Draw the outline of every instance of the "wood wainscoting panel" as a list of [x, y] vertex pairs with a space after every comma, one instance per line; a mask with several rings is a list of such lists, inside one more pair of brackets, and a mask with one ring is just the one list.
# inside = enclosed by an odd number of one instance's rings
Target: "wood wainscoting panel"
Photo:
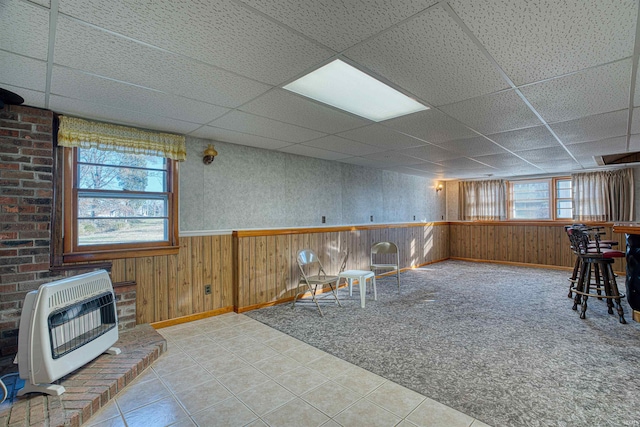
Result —
[[[180, 254], [112, 260], [112, 281], [136, 281], [137, 285], [136, 319], [137, 323], [154, 323], [192, 316], [202, 313], [221, 313], [233, 306], [231, 234], [226, 235], [180, 237]], [[211, 285], [211, 294], [205, 294], [205, 285]]]
[[[300, 250], [308, 248], [314, 250], [322, 262], [327, 274], [336, 274], [340, 267], [344, 252], [349, 251], [347, 269], [369, 269], [371, 245], [379, 241], [393, 241], [399, 246], [401, 268], [410, 268], [449, 258], [449, 223], [417, 224], [394, 225], [386, 228], [378, 226], [339, 227], [300, 230], [265, 230], [261, 233], [255, 230], [233, 233], [234, 245], [237, 255], [235, 285], [236, 298], [234, 302], [235, 310], [240, 312], [291, 300], [296, 294], [300, 274], [296, 260], [297, 254]], [[388, 262], [395, 261], [388, 257]]]
[[[456, 259], [488, 261], [509, 263], [572, 268], [575, 261], [575, 256], [571, 251], [569, 241], [564, 228], [566, 224], [554, 222], [504, 222], [450, 222], [450, 257]], [[613, 233], [612, 224], [604, 223], [595, 223], [587, 225], [602, 226], [602, 239], [610, 239], [618, 242], [617, 249], [624, 252], [626, 245], [623, 234]], [[613, 269], [620, 274], [625, 274], [626, 262], [625, 258], [618, 258]]]

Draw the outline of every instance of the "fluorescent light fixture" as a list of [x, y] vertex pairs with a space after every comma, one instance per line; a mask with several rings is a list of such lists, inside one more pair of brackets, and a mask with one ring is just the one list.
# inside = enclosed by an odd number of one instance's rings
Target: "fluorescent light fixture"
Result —
[[337, 59], [332, 62], [284, 86], [283, 88], [318, 101], [371, 120], [377, 122], [428, 109], [428, 107], [407, 96], [341, 60]]

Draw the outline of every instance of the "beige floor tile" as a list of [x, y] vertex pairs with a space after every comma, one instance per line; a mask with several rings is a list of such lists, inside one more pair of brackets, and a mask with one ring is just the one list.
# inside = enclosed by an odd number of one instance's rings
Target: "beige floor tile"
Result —
[[266, 341], [282, 337], [287, 335], [275, 329], [269, 327], [265, 325], [260, 325], [262, 326], [254, 329], [244, 334], [250, 336], [258, 342], [263, 343]]
[[232, 395], [229, 391], [216, 380], [215, 380], [199, 385], [191, 389], [176, 392], [175, 395], [178, 400], [185, 408], [189, 414], [193, 414], [224, 400], [229, 399]]
[[143, 382], [150, 381], [159, 378], [155, 371], [147, 368], [135, 378], [132, 384], [139, 384]]
[[191, 416], [198, 426], [204, 427], [219, 426], [228, 426], [230, 427], [243, 426], [257, 419], [257, 416], [235, 397], [231, 397]]
[[177, 339], [173, 341], [176, 345], [178, 345], [183, 351], [194, 350], [192, 349], [206, 346], [211, 345], [212, 341], [207, 334], [200, 334], [187, 337], [188, 338]]
[[189, 417], [178, 402], [172, 396], [168, 396], [163, 399], [124, 414], [124, 417], [128, 427], [166, 426]]
[[169, 427], [196, 427], [196, 425], [194, 421], [190, 418], [187, 418], [170, 425]]
[[100, 422], [95, 423], [91, 424], [91, 418], [89, 424], [86, 424], [87, 427], [126, 427], [126, 425], [122, 417], [123, 416], [118, 415], [117, 417], [112, 418], [100, 421]]
[[176, 392], [193, 388], [201, 384], [214, 380], [214, 376], [199, 365], [179, 370], [169, 374], [163, 375], [161, 379], [171, 391]]
[[216, 342], [221, 346], [233, 352], [237, 350], [241, 350], [250, 347], [254, 346], [258, 343], [250, 337], [245, 335], [239, 335], [232, 338]]
[[300, 345], [292, 348], [281, 352], [285, 355], [299, 362], [299, 363], [306, 364], [316, 360], [326, 355], [326, 353], [316, 348], [305, 343], [303, 343]]
[[235, 355], [241, 358], [249, 363], [254, 363], [275, 356], [279, 354], [277, 351], [270, 347], [260, 344], [255, 344], [251, 346], [233, 351]]
[[406, 419], [420, 427], [469, 427], [474, 420], [473, 418], [438, 402], [428, 398], [424, 402], [417, 407]]
[[275, 381], [295, 394], [299, 396], [307, 392], [328, 381], [326, 377], [306, 367], [301, 367], [285, 373], [275, 378]]
[[354, 368], [354, 365], [341, 359], [329, 354], [325, 354], [325, 355], [306, 364], [306, 366], [330, 378], [334, 378], [344, 374], [348, 371]]
[[258, 419], [254, 421], [246, 426], [247, 427], [269, 427], [260, 419]]
[[111, 400], [104, 406], [94, 415], [89, 419], [89, 426], [96, 424], [115, 417], [120, 417], [121, 414], [119, 410], [115, 400]]
[[386, 409], [403, 418], [407, 416], [411, 412], [421, 403], [425, 400], [425, 396], [392, 382], [388, 381], [367, 396], [368, 400]]
[[222, 341], [235, 337], [244, 335], [231, 326], [227, 325], [223, 328], [217, 329], [212, 331], [208, 331], [206, 335], [215, 343], [218, 344]]
[[278, 356], [271, 357], [252, 364], [254, 367], [272, 378], [274, 378], [302, 366], [302, 365], [293, 359], [278, 353]]
[[247, 362], [232, 354], [223, 356], [216, 357], [209, 360], [199, 362], [200, 365], [212, 374], [217, 377], [221, 375], [225, 375], [236, 370], [249, 366]]
[[487, 424], [481, 421], [476, 419], [476, 421], [475, 419], [471, 425], [471, 427], [492, 427]]
[[333, 379], [336, 382], [362, 395], [366, 395], [387, 381], [383, 378], [364, 369], [355, 366], [354, 368], [339, 376]]
[[221, 346], [212, 343], [212, 344], [202, 347], [195, 348], [191, 349], [185, 349], [185, 353], [189, 355], [193, 359], [197, 362], [199, 362], [222, 356], [227, 356], [231, 354], [230, 351]]
[[330, 420], [320, 426], [323, 427], [341, 427], [340, 424], [339, 424], [333, 420]]
[[274, 381], [268, 381], [255, 387], [238, 394], [237, 397], [239, 399], [254, 412], [260, 416], [277, 408], [297, 397]]
[[405, 419], [406, 420], [401, 421], [396, 427], [417, 427], [415, 424]]
[[373, 427], [393, 427], [401, 421], [401, 418], [370, 402], [364, 399], [362, 399], [333, 418], [342, 426], [347, 427], [358, 427], [362, 426]]
[[126, 413], [159, 400], [170, 395], [170, 391], [165, 386], [161, 380], [157, 379], [151, 381], [147, 381], [139, 384], [132, 384], [116, 395], [116, 400], [121, 412]]
[[182, 369], [196, 366], [196, 362], [184, 352], [181, 351], [163, 355], [156, 361], [152, 365], [154, 372], [161, 377]]
[[301, 399], [296, 399], [263, 416], [262, 419], [267, 422], [270, 427], [300, 427], [302, 426], [309, 427], [319, 426], [329, 420], [327, 416]]
[[270, 380], [268, 377], [256, 369], [250, 366], [247, 366], [236, 370], [228, 374], [217, 377], [218, 380], [233, 393], [237, 394]]
[[301, 398], [309, 403], [313, 406], [329, 416], [332, 417], [351, 405], [362, 397], [361, 395], [336, 383], [329, 381], [310, 391], [302, 395]]
[[303, 342], [287, 335], [283, 335], [271, 339], [264, 342], [264, 344], [269, 346], [274, 349], [282, 353], [284, 353], [288, 351], [298, 347], [304, 344]]

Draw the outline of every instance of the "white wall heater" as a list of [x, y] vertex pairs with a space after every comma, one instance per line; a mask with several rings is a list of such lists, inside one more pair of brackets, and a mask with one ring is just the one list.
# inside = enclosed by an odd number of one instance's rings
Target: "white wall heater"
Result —
[[60, 395], [65, 391], [64, 387], [51, 383], [81, 367], [103, 353], [119, 354], [120, 350], [112, 346], [118, 339], [117, 317], [114, 291], [108, 274], [104, 269], [59, 280], [41, 285], [37, 291], [30, 292], [26, 295], [20, 320], [18, 342], [18, 353], [14, 362], [18, 364], [20, 378], [25, 379], [25, 387], [18, 392], [19, 396], [33, 392]]

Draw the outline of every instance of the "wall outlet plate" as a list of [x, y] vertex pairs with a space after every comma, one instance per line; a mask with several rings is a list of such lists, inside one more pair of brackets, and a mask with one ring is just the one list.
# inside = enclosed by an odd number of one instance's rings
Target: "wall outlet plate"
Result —
[[207, 295], [211, 294], [212, 290], [211, 292], [211, 285], [205, 285], [205, 295]]

